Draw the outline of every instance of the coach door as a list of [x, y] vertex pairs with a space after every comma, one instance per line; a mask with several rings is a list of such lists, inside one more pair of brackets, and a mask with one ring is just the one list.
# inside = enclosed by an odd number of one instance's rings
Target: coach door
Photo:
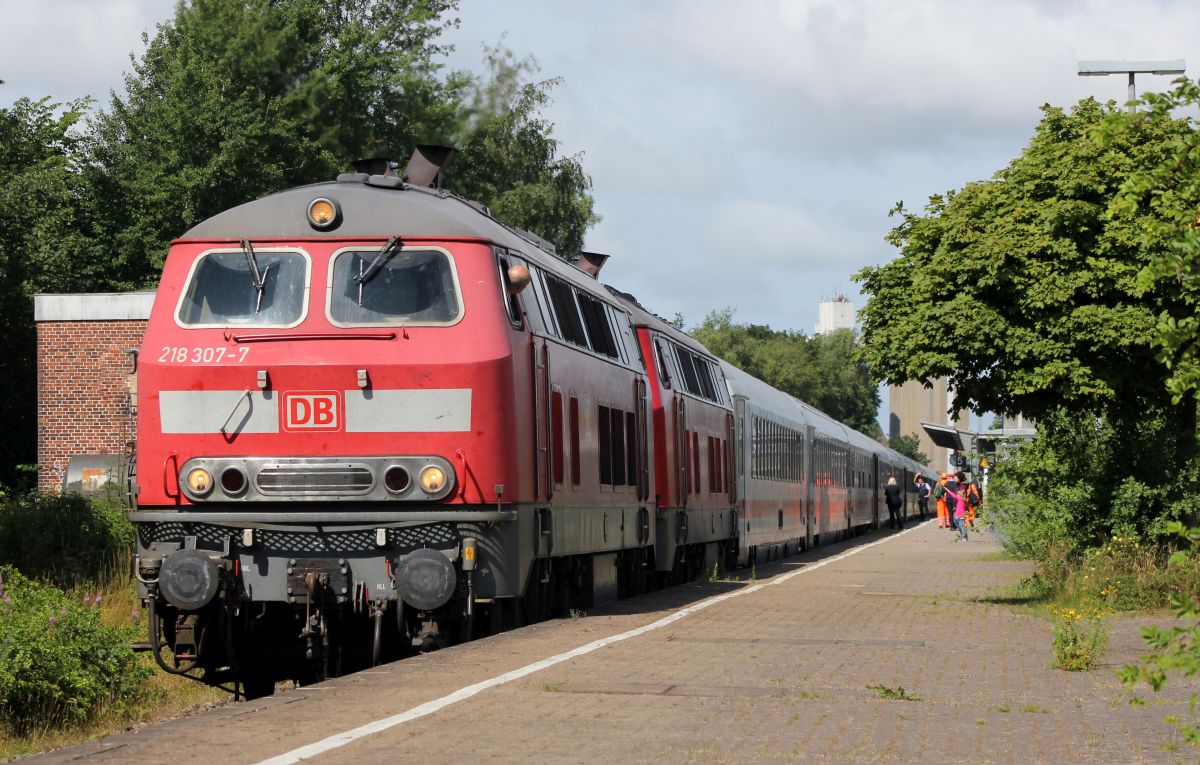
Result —
[[871, 481], [871, 487], [870, 491], [873, 521], [873, 528], [880, 528], [882, 514], [881, 505], [881, 488], [879, 464], [879, 458], [878, 454], [871, 454], [871, 469], [870, 473]]
[[648, 442], [649, 438], [647, 415], [649, 405], [646, 378], [640, 375], [635, 380], [635, 399], [634, 403], [635, 413], [637, 469], [637, 492], [638, 500], [644, 502], [649, 499], [651, 491], [650, 482]]
[[684, 508], [687, 504], [691, 482], [690, 468], [691, 464], [690, 445], [688, 435], [686, 416], [686, 408], [684, 397], [676, 393], [673, 398], [675, 433], [675, 439], [677, 499], [677, 506]]
[[804, 451], [804, 487], [803, 491], [805, 512], [805, 550], [811, 550], [814, 545], [814, 529], [816, 521], [814, 502], [815, 466], [814, 462], [816, 449], [814, 430], [813, 426], [805, 426], [805, 439], [807, 447]]
[[534, 335], [531, 344], [533, 363], [535, 431], [536, 499], [540, 501], [548, 501], [552, 495], [552, 484], [549, 445], [550, 411], [549, 357], [545, 338]]

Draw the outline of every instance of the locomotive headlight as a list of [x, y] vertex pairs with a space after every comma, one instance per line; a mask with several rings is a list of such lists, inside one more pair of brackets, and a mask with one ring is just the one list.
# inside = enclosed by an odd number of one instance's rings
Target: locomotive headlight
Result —
[[207, 469], [197, 467], [188, 472], [185, 481], [191, 493], [197, 496], [203, 496], [208, 494], [212, 489], [214, 484], [212, 475]]
[[424, 468], [419, 475], [419, 482], [423, 490], [429, 494], [436, 494], [442, 490], [446, 485], [446, 473], [439, 467], [430, 465]]
[[340, 217], [340, 209], [336, 202], [327, 198], [316, 198], [310, 202], [307, 211], [307, 216], [311, 226], [319, 230], [330, 229], [336, 225]]

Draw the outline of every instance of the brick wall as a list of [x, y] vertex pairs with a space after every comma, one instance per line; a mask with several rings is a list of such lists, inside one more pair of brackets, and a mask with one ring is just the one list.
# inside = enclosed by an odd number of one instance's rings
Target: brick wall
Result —
[[125, 455], [134, 436], [134, 394], [136, 387], [129, 350], [139, 348], [146, 325], [153, 293], [131, 293], [123, 295], [36, 296], [34, 309], [37, 323], [39, 491], [60, 491], [71, 457], [78, 455]]

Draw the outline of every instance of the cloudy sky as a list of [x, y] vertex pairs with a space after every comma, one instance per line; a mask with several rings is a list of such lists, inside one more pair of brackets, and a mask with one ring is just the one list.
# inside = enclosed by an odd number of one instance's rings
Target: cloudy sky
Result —
[[[587, 248], [613, 255], [603, 276], [665, 317], [680, 312], [691, 325], [715, 308], [732, 307], [738, 320], [812, 332], [820, 300], [843, 292], [862, 305], [850, 276], [863, 266], [885, 262], [896, 254], [882, 239], [891, 223], [886, 213], [898, 200], [919, 209], [928, 196], [989, 176], [1016, 155], [1030, 137], [1042, 104], [1068, 105], [1087, 95], [1125, 101], [1125, 77], [1080, 78], [1076, 74], [1079, 59], [1182, 58], [1200, 68], [1200, 3], [1144, 0], [774, 0], [462, 0], [450, 67], [479, 69], [482, 45], [504, 41], [516, 54], [535, 56], [545, 77], [561, 77], [549, 114], [564, 153], [581, 153], [603, 221], [590, 234]], [[174, 14], [171, 0], [0, 0], [0, 106], [21, 96], [108, 97], [143, 46], [140, 35]], [[1137, 87], [1165, 89], [1170, 78], [1143, 76]]]

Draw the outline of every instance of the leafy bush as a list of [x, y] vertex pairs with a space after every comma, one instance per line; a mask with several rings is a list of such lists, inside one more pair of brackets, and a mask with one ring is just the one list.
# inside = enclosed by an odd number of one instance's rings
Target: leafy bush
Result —
[[[1171, 596], [1171, 606], [1177, 618], [1190, 621], [1189, 625], [1166, 628], [1154, 626], [1143, 628], [1142, 636], [1150, 651], [1139, 664], [1124, 666], [1117, 674], [1131, 691], [1143, 681], [1156, 692], [1161, 691], [1171, 677], [1189, 680], [1200, 671], [1200, 609], [1193, 594], [1180, 594]], [[1200, 528], [1189, 528], [1180, 522], [1170, 522], [1165, 530], [1170, 534], [1182, 538], [1191, 548], [1178, 551], [1171, 556], [1169, 564], [1172, 569], [1197, 567], [1196, 551], [1200, 548]], [[1200, 720], [1197, 716], [1197, 706], [1200, 701], [1200, 694], [1193, 692], [1190, 697], [1187, 718], [1169, 714], [1164, 721], [1178, 730], [1185, 741], [1193, 747], [1200, 746]], [[1134, 693], [1129, 701], [1138, 706], [1146, 702]]]
[[86, 606], [69, 600], [63, 592], [51, 586], [36, 583], [9, 566], [0, 567], [0, 716], [5, 726], [18, 735], [33, 729], [86, 722], [103, 709], [118, 712], [136, 699], [150, 670], [137, 660], [127, 643], [133, 637], [128, 630], [102, 626], [95, 602]]
[[1007, 549], [1017, 555], [1043, 563], [1059, 558], [1078, 558], [1087, 549], [1104, 545], [1114, 535], [1153, 538], [1164, 535], [1167, 521], [1195, 516], [1200, 507], [1200, 466], [1195, 464], [1175, 474], [1163, 468], [1179, 461], [1169, 424], [1171, 413], [1152, 409], [1119, 421], [1092, 414], [1059, 411], [1039, 424], [1038, 440], [1017, 446], [997, 459], [997, 472], [990, 481], [984, 519], [1000, 533]]
[[127, 517], [125, 508], [114, 498], [91, 499], [78, 495], [30, 495], [25, 497], [0, 499], [0, 560], [12, 565], [30, 578], [48, 581], [64, 588], [105, 581], [128, 568], [132, 549], [136, 538], [134, 529]]

